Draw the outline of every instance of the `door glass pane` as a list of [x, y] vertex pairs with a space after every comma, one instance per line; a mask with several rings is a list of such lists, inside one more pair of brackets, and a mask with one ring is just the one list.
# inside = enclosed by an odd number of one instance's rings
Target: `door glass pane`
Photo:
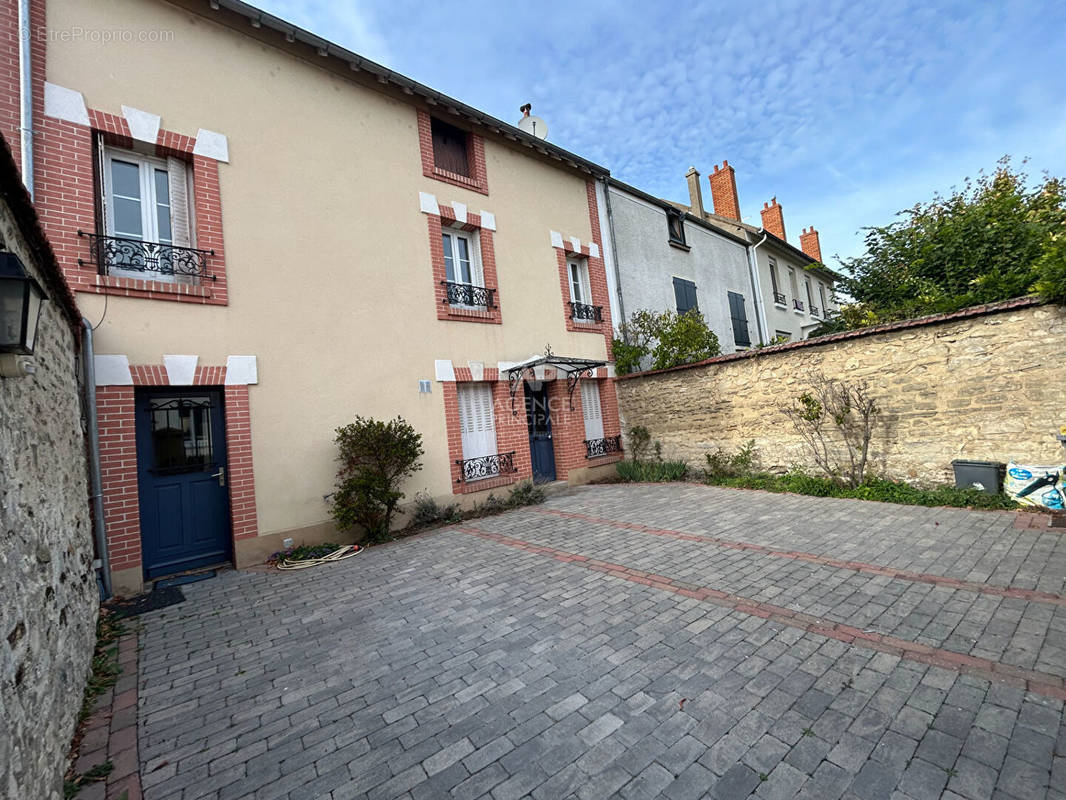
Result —
[[442, 236], [443, 249], [446, 269], [446, 279], [453, 282], [456, 280], [453, 254], [452, 247], [452, 236], [444, 232]]
[[154, 175], [158, 238], [160, 243], [172, 244], [171, 217], [169, 190], [169, 177], [167, 171], [162, 169], [154, 169]]
[[154, 469], [170, 472], [199, 470], [214, 465], [211, 418], [213, 410], [210, 398], [157, 397], [151, 400], [149, 405]]
[[465, 237], [457, 236], [456, 240], [458, 260], [458, 268], [459, 281], [468, 284], [472, 283], [471, 274], [471, 266], [469, 248], [469, 242]]

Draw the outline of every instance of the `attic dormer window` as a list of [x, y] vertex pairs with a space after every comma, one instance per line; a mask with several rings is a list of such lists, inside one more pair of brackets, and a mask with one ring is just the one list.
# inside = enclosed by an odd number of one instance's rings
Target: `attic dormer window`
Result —
[[434, 162], [436, 167], [442, 170], [465, 177], [471, 177], [469, 162], [469, 135], [466, 131], [434, 118], [431, 121], [431, 126]]
[[667, 211], [668, 232], [669, 242], [677, 245], [686, 246], [683, 216], [680, 211], [669, 209]]

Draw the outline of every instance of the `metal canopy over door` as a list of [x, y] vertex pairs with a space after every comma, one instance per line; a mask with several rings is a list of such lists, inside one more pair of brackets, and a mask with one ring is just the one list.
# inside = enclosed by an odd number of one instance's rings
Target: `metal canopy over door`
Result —
[[538, 381], [533, 383], [526, 382], [524, 386], [527, 421], [534, 482], [550, 482], [556, 480], [556, 471], [547, 385]]
[[138, 393], [136, 434], [142, 547], [145, 578], [151, 578], [229, 560], [231, 553], [231, 529], [228, 491], [225, 487], [226, 448], [220, 392], [214, 391], [155, 390]]

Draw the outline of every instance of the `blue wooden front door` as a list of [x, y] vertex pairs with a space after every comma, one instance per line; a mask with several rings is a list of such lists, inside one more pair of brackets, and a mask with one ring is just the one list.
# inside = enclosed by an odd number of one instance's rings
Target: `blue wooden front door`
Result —
[[226, 454], [221, 395], [216, 391], [151, 390], [138, 393], [136, 434], [142, 549], [145, 578], [152, 578], [229, 560], [231, 552], [231, 532], [228, 490], [225, 486]]
[[556, 474], [550, 412], [547, 388], [543, 383], [538, 389], [533, 389], [531, 384], [525, 382], [524, 389], [528, 430], [534, 482], [548, 482], [556, 480]]

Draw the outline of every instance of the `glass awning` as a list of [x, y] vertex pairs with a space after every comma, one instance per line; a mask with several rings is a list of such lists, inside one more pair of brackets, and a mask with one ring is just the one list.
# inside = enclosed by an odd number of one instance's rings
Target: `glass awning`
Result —
[[551, 367], [566, 375], [568, 398], [571, 412], [573, 408], [573, 393], [581, 377], [593, 377], [597, 368], [606, 366], [607, 361], [554, 355], [549, 344], [543, 355], [535, 356], [512, 365], [505, 370], [508, 380], [511, 400], [512, 414], [517, 415], [518, 411], [514, 408], [515, 398], [518, 388], [526, 379], [537, 380], [536, 375], [538, 368]]

